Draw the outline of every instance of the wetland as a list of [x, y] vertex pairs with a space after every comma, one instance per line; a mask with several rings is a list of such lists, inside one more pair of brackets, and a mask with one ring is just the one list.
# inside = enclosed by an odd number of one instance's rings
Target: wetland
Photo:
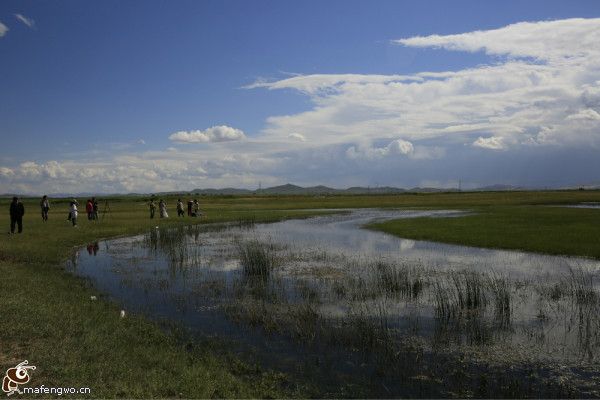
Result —
[[396, 210], [354, 209], [336, 214], [266, 224], [242, 219], [233, 223], [154, 228], [145, 234], [94, 243], [74, 253], [67, 269], [91, 281], [95, 290], [131, 311], [158, 321], [168, 321], [183, 326], [192, 341], [210, 338], [226, 342], [233, 352], [249, 362], [315, 381], [328, 393], [338, 393], [342, 386], [350, 393], [367, 396], [392, 397], [505, 396], [598, 397], [597, 360], [600, 343], [598, 281], [600, 262], [593, 259], [471, 247], [400, 238], [364, 228], [365, 224], [414, 218], [461, 219], [470, 212], [449, 210]]

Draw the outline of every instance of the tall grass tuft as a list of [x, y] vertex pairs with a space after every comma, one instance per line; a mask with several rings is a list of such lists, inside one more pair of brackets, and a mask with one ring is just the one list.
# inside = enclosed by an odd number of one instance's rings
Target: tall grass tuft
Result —
[[479, 273], [467, 271], [463, 271], [459, 272], [455, 272], [450, 275], [455, 292], [455, 297], [458, 307], [463, 310], [468, 310], [477, 309], [483, 307], [487, 304], [484, 281]]
[[440, 318], [446, 319], [458, 317], [464, 311], [480, 310], [486, 307], [487, 301], [485, 280], [481, 274], [469, 271], [453, 271], [449, 273], [445, 283], [441, 278], [436, 280], [434, 284], [434, 302], [436, 315]]
[[598, 294], [594, 287], [592, 274], [581, 269], [575, 270], [571, 268], [570, 271], [570, 276], [569, 283], [571, 294], [579, 304], [590, 304], [596, 302], [598, 299]]
[[188, 255], [188, 250], [187, 240], [190, 230], [184, 226], [177, 226], [179, 227], [171, 228], [153, 229], [144, 236], [144, 245], [149, 248], [154, 252], [160, 250], [166, 254], [171, 266], [183, 266], [187, 259]]
[[268, 277], [275, 266], [277, 259], [274, 248], [271, 244], [259, 242], [260, 241], [255, 240], [239, 243], [238, 243], [237, 247], [241, 265], [245, 275], [249, 276], [264, 277]]
[[423, 291], [425, 285], [420, 271], [415, 267], [410, 267], [403, 265], [398, 266], [385, 263], [380, 261], [375, 264], [376, 276], [376, 286], [388, 294], [397, 296], [403, 298], [417, 298]]
[[488, 278], [488, 285], [493, 298], [496, 318], [506, 323], [510, 322], [511, 310], [511, 291], [509, 278], [494, 274]]
[[449, 287], [443, 284], [439, 281], [435, 281], [434, 286], [434, 298], [435, 310], [436, 316], [442, 319], [449, 319], [455, 317], [459, 310], [457, 308], [454, 301]]

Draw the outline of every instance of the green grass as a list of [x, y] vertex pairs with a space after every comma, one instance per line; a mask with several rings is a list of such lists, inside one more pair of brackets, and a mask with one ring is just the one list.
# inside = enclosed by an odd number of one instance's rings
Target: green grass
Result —
[[183, 340], [141, 317], [129, 315], [123, 319], [119, 318], [120, 306], [104, 300], [91, 301], [90, 296], [99, 295], [87, 282], [65, 271], [64, 266], [73, 249], [103, 238], [131, 235], [148, 231], [156, 225], [165, 226], [228, 221], [274, 221], [286, 218], [301, 218], [316, 214], [310, 208], [396, 207], [474, 209], [479, 214], [465, 218], [404, 220], [381, 225], [377, 228], [405, 237], [493, 247], [517, 248], [552, 253], [586, 255], [600, 258], [600, 211], [596, 210], [532, 207], [538, 204], [564, 204], [585, 201], [600, 201], [600, 192], [547, 192], [412, 194], [391, 196], [267, 197], [200, 197], [201, 207], [206, 216], [201, 219], [176, 218], [175, 206], [176, 196], [167, 198], [171, 218], [149, 220], [144, 198], [134, 197], [110, 198], [111, 212], [98, 222], [89, 222], [81, 212], [78, 228], [72, 228], [67, 221], [68, 200], [51, 201], [50, 221], [43, 223], [39, 215], [38, 199], [27, 199], [23, 235], [8, 235], [8, 199], [0, 199], [0, 322], [0, 367], [3, 371], [26, 359], [37, 367], [30, 385], [91, 387], [91, 397], [263, 397], [336, 395], [329, 393], [321, 393], [306, 382], [297, 382], [275, 372], [265, 372], [241, 362], [213, 343], [189, 346]]
[[492, 248], [513, 249], [550, 254], [557, 254], [600, 258], [600, 209], [582, 209], [558, 207], [528, 206], [490, 206], [486, 207], [473, 208], [474, 214], [460, 218], [419, 218], [388, 221], [369, 225], [370, 229], [375, 229], [405, 238], [433, 241]]
[[[273, 397], [290, 396], [310, 393], [290, 383], [282, 374], [262, 371], [227, 354], [223, 347], [210, 343], [204, 346], [191, 346], [141, 317], [129, 315], [121, 320], [119, 306], [106, 301], [84, 280], [74, 276], [64, 270], [64, 265], [74, 248], [102, 238], [129, 235], [149, 230], [156, 225], [175, 226], [192, 222], [237, 221], [248, 217], [249, 212], [222, 210], [199, 220], [170, 218], [149, 220], [144, 204], [137, 201], [113, 201], [111, 213], [99, 222], [90, 222], [80, 214], [79, 227], [74, 229], [66, 220], [66, 205], [54, 204], [48, 223], [42, 223], [35, 205], [27, 202], [23, 234], [8, 235], [7, 204], [3, 204], [0, 225], [5, 228], [0, 242], [0, 318], [3, 327], [0, 331], [0, 369], [4, 371], [25, 359], [37, 367], [29, 386], [91, 387], [91, 397], [181, 397], [196, 398], [219, 397]], [[268, 212], [259, 210], [250, 214], [255, 221], [272, 221], [283, 218], [309, 216], [308, 212]], [[100, 297], [100, 301], [90, 301], [92, 295]]]

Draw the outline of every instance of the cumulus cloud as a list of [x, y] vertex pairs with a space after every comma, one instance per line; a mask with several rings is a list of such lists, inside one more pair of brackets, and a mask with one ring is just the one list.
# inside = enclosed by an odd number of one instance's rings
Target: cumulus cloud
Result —
[[600, 119], [600, 113], [592, 109], [582, 109], [577, 112], [577, 113], [569, 115], [566, 120], [582, 120], [599, 121]]
[[9, 178], [13, 176], [14, 176], [14, 172], [12, 169], [5, 167], [0, 167], [0, 177]]
[[24, 15], [20, 14], [16, 13], [18, 14], [14, 14], [14, 15], [16, 19], [30, 28], [34, 28], [35, 24], [35, 22], [33, 19], [25, 17]]
[[395, 40], [396, 43], [412, 47], [431, 47], [457, 51], [466, 51], [471, 52], [482, 51], [494, 55], [509, 55], [515, 57], [534, 57], [541, 60], [556, 60], [574, 57], [582, 57], [597, 56], [600, 51], [598, 44], [600, 40], [599, 19], [572, 18], [562, 20], [534, 22], [521, 22], [497, 29], [442, 36], [438, 35], [422, 36]]
[[299, 133], [292, 133], [288, 135], [289, 138], [301, 141], [301, 142], [305, 142], [306, 141], [306, 137], [303, 135]]
[[0, 23], [0, 37], [2, 37], [8, 32], [9, 28], [1, 22]]
[[13, 175], [16, 173], [27, 178], [50, 178], [54, 179], [64, 177], [66, 174], [66, 170], [62, 164], [56, 161], [50, 161], [46, 163], [40, 164], [33, 161], [28, 161], [20, 164], [16, 171], [13, 170]]
[[358, 147], [354, 146], [349, 147], [346, 151], [346, 156], [351, 159], [358, 159], [362, 158], [374, 160], [390, 156], [408, 155], [414, 152], [414, 148], [411, 142], [400, 139], [398, 139], [391, 142], [387, 145], [383, 147], [359, 146]]
[[218, 142], [237, 141], [245, 139], [245, 135], [243, 131], [238, 129], [223, 125], [219, 126], [214, 126], [205, 130], [181, 131], [174, 133], [169, 136], [169, 139], [176, 142], [185, 143], [197, 143]]
[[473, 142], [473, 146], [487, 149], [496, 150], [502, 150], [506, 149], [506, 145], [504, 143], [503, 138], [499, 137], [492, 137], [486, 138], [480, 137]]
[[[275, 140], [297, 131], [305, 133], [307, 143], [337, 144], [391, 140], [399, 136], [414, 143], [425, 140], [449, 141], [453, 143], [472, 144], [477, 148], [516, 148], [533, 143], [546, 146], [600, 146], [600, 121], [595, 118], [600, 111], [600, 29], [600, 19], [566, 19], [557, 21], [527, 22], [510, 25], [497, 29], [442, 36], [437, 35], [399, 39], [394, 43], [412, 47], [431, 47], [454, 51], [482, 52], [503, 58], [495, 59], [493, 64], [446, 72], [422, 72], [411, 75], [368, 75], [344, 74], [295, 76], [273, 82], [258, 81], [250, 88], [293, 89], [309, 96], [314, 106], [311, 110], [295, 114], [269, 117], [264, 134]], [[550, 130], [540, 134], [544, 127]]]

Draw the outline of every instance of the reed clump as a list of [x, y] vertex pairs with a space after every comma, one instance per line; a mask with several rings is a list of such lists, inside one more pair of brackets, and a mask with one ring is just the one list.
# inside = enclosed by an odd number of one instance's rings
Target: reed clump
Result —
[[481, 274], [470, 271], [453, 271], [448, 274], [446, 279], [439, 278], [434, 281], [434, 294], [435, 312], [438, 317], [449, 318], [456, 317], [465, 311], [472, 311], [484, 309], [488, 303], [486, 292], [486, 283], [484, 278]]
[[415, 267], [410, 267], [403, 265], [393, 265], [378, 261], [375, 265], [376, 286], [387, 294], [397, 296], [403, 298], [417, 298], [423, 291], [425, 284], [421, 271]]
[[598, 301], [598, 292], [595, 290], [593, 280], [593, 274], [581, 269], [576, 270], [571, 267], [568, 284], [571, 294], [578, 304], [591, 304]]
[[271, 244], [260, 242], [256, 240], [249, 241], [238, 243], [237, 248], [239, 258], [244, 274], [248, 276], [265, 277], [269, 277], [277, 262], [277, 258], [275, 249]]
[[511, 285], [509, 279], [503, 276], [494, 274], [488, 278], [488, 286], [492, 295], [496, 316], [504, 320], [508, 319], [511, 314]]

